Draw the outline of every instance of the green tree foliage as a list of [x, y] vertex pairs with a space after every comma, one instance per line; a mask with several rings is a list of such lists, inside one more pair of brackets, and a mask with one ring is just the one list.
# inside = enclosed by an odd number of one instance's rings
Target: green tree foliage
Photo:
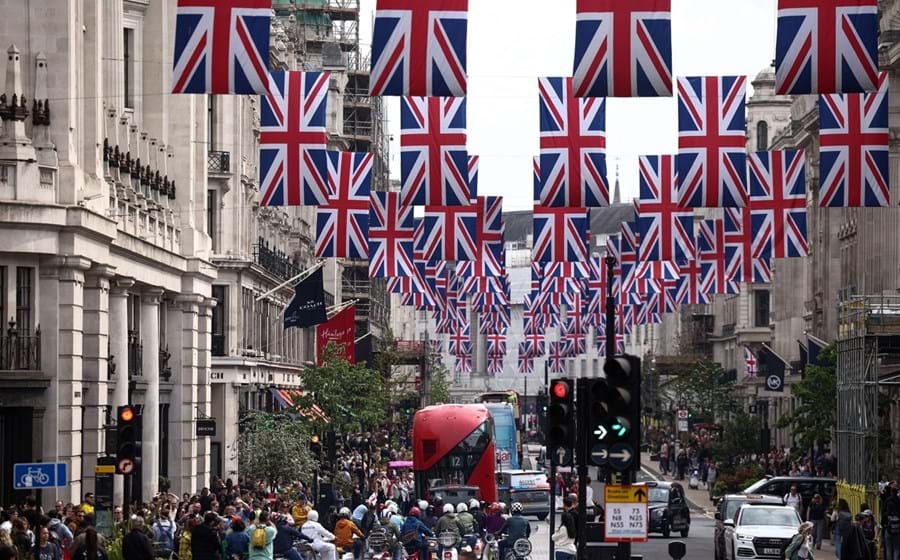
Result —
[[341, 434], [357, 433], [381, 424], [386, 418], [390, 402], [389, 388], [381, 372], [367, 367], [363, 364], [351, 365], [344, 359], [332, 343], [326, 347], [322, 366], [305, 368], [301, 373], [304, 395], [296, 399], [295, 404], [299, 411], [308, 410], [315, 404], [322, 410], [327, 418], [322, 418], [315, 415], [300, 415], [318, 434], [329, 430]]
[[759, 451], [760, 435], [760, 427], [758, 419], [741, 410], [739, 410], [723, 423], [723, 429], [719, 437], [713, 445], [713, 453], [716, 460], [727, 462], [732, 458], [745, 453], [755, 453]]
[[450, 390], [449, 372], [443, 364], [437, 363], [433, 366], [431, 373], [431, 387], [429, 404], [440, 404], [449, 403], [451, 399]]
[[724, 370], [718, 363], [707, 361], [699, 361], [691, 374], [680, 376], [669, 384], [670, 389], [675, 398], [676, 404], [686, 407], [691, 413], [694, 421], [714, 422], [736, 410], [736, 402], [733, 395], [734, 391], [734, 381], [726, 379]]
[[837, 391], [835, 366], [836, 356], [834, 347], [830, 344], [820, 352], [818, 360], [823, 366], [807, 365], [803, 380], [792, 386], [792, 394], [800, 403], [791, 413], [782, 417], [778, 423], [778, 427], [791, 427], [801, 449], [812, 449], [817, 443], [829, 440], [834, 426], [837, 403]]
[[317, 464], [309, 449], [310, 434], [309, 427], [303, 422], [296, 420], [286, 413], [251, 412], [241, 420], [241, 432], [238, 439], [237, 448], [240, 473], [251, 478], [264, 478], [271, 484], [277, 481], [286, 482], [301, 480], [307, 483], [311, 483]]

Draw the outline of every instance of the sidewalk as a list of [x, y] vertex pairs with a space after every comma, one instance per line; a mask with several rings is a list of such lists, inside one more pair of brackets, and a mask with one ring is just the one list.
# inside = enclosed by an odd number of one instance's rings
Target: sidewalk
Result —
[[[708, 491], [700, 489], [695, 490], [689, 488], [687, 480], [681, 481], [685, 492], [686, 498], [692, 510], [698, 514], [702, 514], [710, 519], [714, 519], [716, 509], [709, 498]], [[661, 480], [671, 481], [674, 480], [671, 476], [660, 476], [657, 462], [651, 461], [649, 453], [642, 453], [641, 458], [642, 469], [654, 478]], [[821, 550], [814, 551], [816, 560], [835, 560], [834, 549], [830, 540], [826, 540], [823, 544]]]

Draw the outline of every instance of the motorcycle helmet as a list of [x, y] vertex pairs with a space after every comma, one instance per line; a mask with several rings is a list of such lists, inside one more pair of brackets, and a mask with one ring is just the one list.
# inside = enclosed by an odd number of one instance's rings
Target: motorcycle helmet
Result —
[[417, 504], [418, 508], [422, 511], [426, 511], [428, 509], [429, 505], [427, 501], [423, 500], [419, 500]]
[[462, 502], [458, 504], [456, 509], [457, 513], [460, 513], [468, 511], [466, 504]]
[[309, 521], [314, 522], [318, 522], [319, 518], [319, 512], [315, 510], [311, 510], [307, 515], [308, 522]]
[[453, 505], [451, 504], [445, 504], [443, 507], [443, 513], [445, 514], [450, 513], [454, 513], [455, 509]]
[[501, 509], [500, 504], [496, 502], [492, 502], [492, 503], [488, 505], [486, 509], [487, 513], [495, 514], [499, 514], [501, 513]]
[[388, 501], [385, 505], [385, 509], [392, 514], [397, 514], [399, 511], [399, 507], [397, 503], [393, 501]]
[[351, 516], [351, 512], [349, 508], [345, 507], [342, 507], [339, 511], [339, 516], [343, 517], [348, 518]]
[[517, 502], [516, 502], [512, 504], [511, 508], [511, 512], [514, 514], [522, 514], [524, 510], [524, 509], [521, 503]]
[[411, 507], [408, 513], [408, 516], [417, 518], [421, 516], [421, 511], [419, 507], [415, 506]]
[[470, 500], [469, 505], [469, 510], [475, 510], [480, 508], [480, 504], [478, 500], [474, 498]]

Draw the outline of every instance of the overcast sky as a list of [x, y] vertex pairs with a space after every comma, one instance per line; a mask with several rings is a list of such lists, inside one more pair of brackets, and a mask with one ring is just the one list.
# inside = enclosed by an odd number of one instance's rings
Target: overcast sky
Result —
[[[504, 210], [520, 210], [532, 208], [532, 156], [539, 154], [538, 76], [571, 76], [574, 53], [575, 0], [469, 0], [468, 53], [469, 92], [467, 106], [469, 154], [481, 155], [479, 194], [504, 196]], [[752, 79], [774, 59], [775, 0], [672, 0], [674, 74], [680, 76], [745, 74]], [[616, 162], [619, 166], [623, 201], [638, 196], [637, 156], [644, 154], [674, 154], [678, 144], [675, 97], [659, 99], [610, 99], [607, 104], [607, 157], [610, 187], [615, 179]], [[399, 98], [388, 98], [390, 128], [394, 138], [391, 150], [391, 174], [399, 180]], [[372, 20], [377, 0], [361, 0], [361, 37], [365, 50], [370, 48]]]

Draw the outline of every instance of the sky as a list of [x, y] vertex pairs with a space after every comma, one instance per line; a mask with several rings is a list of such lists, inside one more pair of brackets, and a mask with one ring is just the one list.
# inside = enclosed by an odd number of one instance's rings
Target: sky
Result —
[[[479, 195], [503, 195], [505, 211], [532, 209], [532, 157], [539, 154], [538, 76], [571, 76], [574, 54], [575, 0], [469, 0], [468, 49], [468, 86], [467, 117], [469, 154], [480, 155]], [[751, 79], [773, 61], [776, 0], [672, 0], [673, 42], [673, 64], [675, 76], [746, 75]], [[638, 196], [638, 155], [673, 154], [677, 148], [677, 103], [673, 98], [608, 99], [607, 105], [607, 164], [610, 189], [619, 166], [623, 202]], [[399, 98], [387, 98], [389, 126], [393, 139], [391, 147], [391, 177], [399, 179], [400, 130], [399, 123]], [[361, 41], [365, 50], [370, 48], [371, 28], [377, 0], [361, 0]]]

